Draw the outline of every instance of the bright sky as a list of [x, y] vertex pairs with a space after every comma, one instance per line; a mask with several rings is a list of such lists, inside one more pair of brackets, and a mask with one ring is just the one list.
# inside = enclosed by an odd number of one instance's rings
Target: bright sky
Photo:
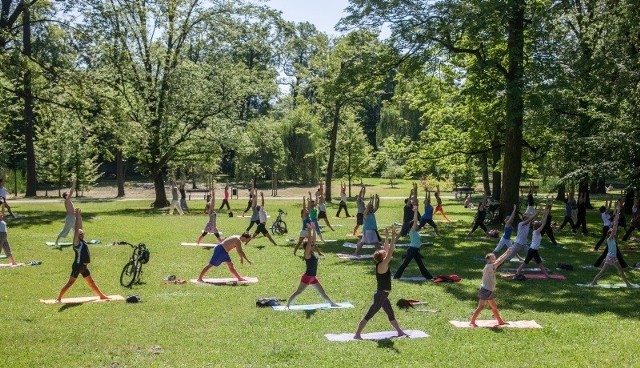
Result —
[[343, 11], [349, 4], [348, 0], [270, 0], [265, 4], [272, 8], [282, 11], [282, 15], [285, 20], [294, 21], [297, 23], [306, 21], [315, 25], [317, 29], [330, 35], [339, 35], [339, 33], [333, 29], [340, 19], [344, 16]]

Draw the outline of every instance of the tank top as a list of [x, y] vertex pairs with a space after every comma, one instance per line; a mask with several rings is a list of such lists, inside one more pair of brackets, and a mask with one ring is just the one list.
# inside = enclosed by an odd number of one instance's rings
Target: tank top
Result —
[[373, 213], [369, 213], [365, 218], [363, 224], [363, 230], [377, 230], [377, 222], [374, 214]]
[[216, 221], [217, 213], [213, 210], [212, 209], [209, 215], [209, 220], [207, 225], [210, 226], [214, 226], [216, 225]]
[[391, 272], [390, 268], [384, 273], [382, 274], [378, 273], [378, 267], [380, 263], [376, 263], [376, 272], [377, 290], [385, 290], [390, 291], [391, 289]]
[[507, 240], [510, 239], [512, 233], [513, 227], [510, 225], [506, 225], [508, 226], [505, 226], [503, 235], [502, 237]]
[[342, 202], [346, 202], [347, 196], [346, 198], [346, 194], [345, 192], [341, 192], [340, 197], [340, 198]]
[[607, 239], [607, 249], [608, 249], [607, 253], [607, 257], [616, 257], [617, 255], [617, 247], [616, 243], [614, 239]]
[[[306, 267], [305, 275], [309, 276], [315, 276], [317, 275], [317, 271], [318, 259], [313, 252], [310, 257], [311, 258], [305, 259]], [[311, 245], [306, 245], [309, 246]]]
[[326, 212], [326, 203], [319, 203], [318, 206], [319, 211], [322, 212]]
[[311, 219], [312, 220], [317, 220], [318, 212], [318, 210], [314, 207], [315, 208], [311, 208], [309, 212], [309, 216]]
[[424, 212], [422, 216], [423, 219], [426, 220], [431, 220], [433, 216], [433, 207], [430, 205], [426, 205], [424, 208]]
[[307, 230], [307, 225], [311, 223], [312, 221], [309, 216], [306, 216], [302, 221], [302, 230]]
[[484, 210], [478, 210], [477, 215], [476, 221], [481, 222], [483, 222], [486, 217], [486, 209], [482, 209]]
[[83, 240], [80, 240], [78, 244], [79, 245], [74, 246], [73, 249], [75, 254], [74, 263], [77, 264], [83, 264], [90, 263], [90, 255], [87, 243]]

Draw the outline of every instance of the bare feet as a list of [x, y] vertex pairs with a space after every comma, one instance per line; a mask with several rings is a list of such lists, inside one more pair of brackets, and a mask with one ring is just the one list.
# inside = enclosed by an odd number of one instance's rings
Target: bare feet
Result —
[[471, 322], [469, 322], [469, 326], [473, 327], [477, 327], [477, 323], [476, 325], [475, 321]]
[[204, 282], [202, 278], [198, 278], [197, 281], [199, 283], [203, 283]]
[[409, 337], [409, 335], [403, 331], [399, 331], [398, 333], [398, 337]]
[[242, 277], [237, 277], [238, 281], [246, 281], [246, 279]]
[[110, 299], [107, 295], [101, 294], [100, 296], [100, 300], [106, 300]]
[[362, 338], [360, 334], [356, 334], [355, 336], [354, 334], [354, 339], [357, 340], [362, 340]]
[[503, 320], [498, 320], [497, 323], [498, 321], [498, 326], [506, 325], [507, 323]]
[[330, 306], [336, 308], [341, 306], [335, 303], [331, 303]]

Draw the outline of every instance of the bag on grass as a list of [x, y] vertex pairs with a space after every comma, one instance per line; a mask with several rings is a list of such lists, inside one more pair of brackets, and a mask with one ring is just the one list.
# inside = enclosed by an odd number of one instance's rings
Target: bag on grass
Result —
[[515, 274], [512, 278], [513, 280], [518, 281], [526, 281], [526, 277], [522, 274], [518, 273], [520, 274]]
[[128, 303], [138, 303], [142, 300], [141, 299], [139, 295], [129, 295], [131, 296], [126, 296], [128, 297], [124, 300]]
[[273, 298], [260, 298], [256, 300], [256, 307], [267, 307], [278, 306], [280, 305], [277, 299]]
[[573, 271], [574, 269], [574, 268], [571, 264], [563, 263], [558, 263], [558, 264], [557, 268], [565, 270], [568, 270]]

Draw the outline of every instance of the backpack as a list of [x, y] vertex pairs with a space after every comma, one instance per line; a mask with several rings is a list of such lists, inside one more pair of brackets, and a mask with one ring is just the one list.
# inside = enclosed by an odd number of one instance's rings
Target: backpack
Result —
[[129, 297], [128, 295], [126, 299], [125, 299], [127, 303], [138, 303], [142, 300], [141, 299], [139, 295], [130, 295]]
[[267, 307], [278, 306], [280, 305], [277, 299], [273, 298], [260, 298], [256, 300], [256, 307]]
[[438, 275], [434, 278], [433, 282], [437, 283], [444, 282], [458, 282], [462, 280], [458, 275]]
[[557, 268], [560, 269], [573, 271], [574, 269], [572, 265], [571, 264], [563, 263], [558, 263]]

